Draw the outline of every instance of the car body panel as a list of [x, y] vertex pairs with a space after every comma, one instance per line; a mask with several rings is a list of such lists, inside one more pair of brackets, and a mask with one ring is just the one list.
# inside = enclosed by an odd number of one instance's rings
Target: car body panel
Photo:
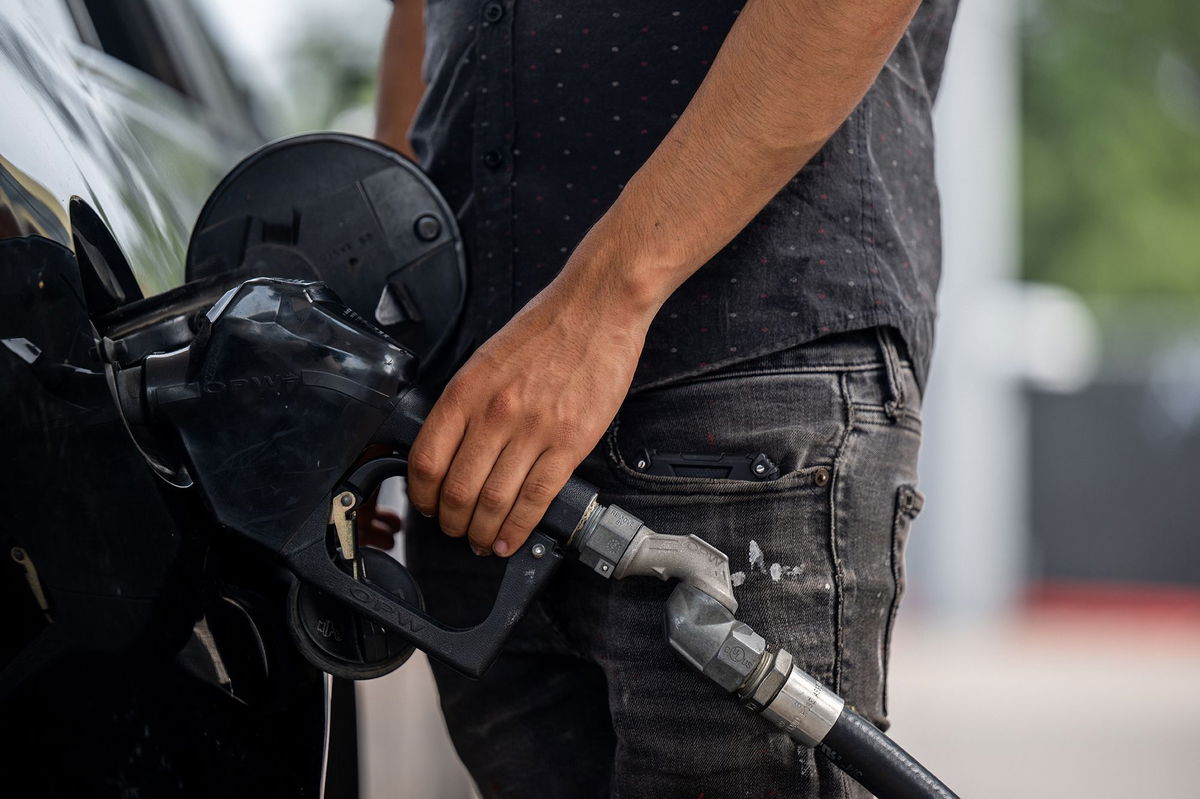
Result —
[[260, 143], [248, 116], [235, 124], [227, 113], [219, 126], [206, 118], [208, 109], [149, 76], [83, 42], [63, 2], [2, 1], [0, 5], [0, 101], [7, 124], [0, 126], [0, 154], [28, 182], [38, 183], [65, 212], [72, 196], [81, 196], [103, 218], [126, 255], [145, 295], [175, 287], [183, 281], [183, 263], [191, 225], [209, 192], [236, 160]]
[[[148, 6], [165, 34], [175, 35], [181, 63], [200, 65], [184, 93], [90, 45], [85, 24], [89, 0], [0, 0], [0, 396], [6, 432], [0, 469], [0, 499], [7, 511], [0, 527], [0, 605], [7, 613], [0, 635], [0, 725], [7, 741], [0, 754], [6, 796], [319, 795], [329, 720], [327, 679], [298, 656], [276, 614], [288, 587], [288, 576], [226, 542], [195, 499], [154, 477], [117, 415], [97, 350], [80, 273], [98, 263], [133, 273], [125, 299], [156, 294], [182, 284], [190, 227], [212, 188], [238, 159], [262, 141], [222, 74], [184, 2]], [[146, 0], [104, 0], [128, 8]]]

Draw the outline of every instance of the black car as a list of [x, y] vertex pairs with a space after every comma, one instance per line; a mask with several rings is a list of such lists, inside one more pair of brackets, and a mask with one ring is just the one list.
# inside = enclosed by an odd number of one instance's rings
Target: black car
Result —
[[[315, 136], [266, 148], [227, 175], [239, 158], [263, 144], [249, 109], [189, 4], [126, 0], [1, 0], [0, 5], [0, 367], [0, 414], [5, 428], [0, 528], [0, 732], [0, 794], [19, 796], [355, 796], [355, 723], [351, 683], [334, 680], [302, 658], [285, 623], [295, 579], [248, 544], [222, 532], [188, 476], [150, 441], [134, 435], [118, 404], [111, 363], [131, 353], [188, 344], [202, 310], [238, 279], [259, 274], [337, 282], [350, 305], [415, 349], [435, 350], [462, 302], [462, 255], [452, 217], [412, 164], [376, 144], [343, 136]], [[427, 278], [435, 272], [440, 293], [431, 306]]]

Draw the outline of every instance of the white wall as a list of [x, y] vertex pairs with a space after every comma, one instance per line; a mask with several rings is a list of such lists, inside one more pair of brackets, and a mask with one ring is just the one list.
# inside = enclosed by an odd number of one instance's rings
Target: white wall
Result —
[[1017, 164], [1018, 96], [1016, 20], [1020, 3], [963, 0], [951, 43], [943, 86], [936, 111], [939, 183], [942, 191], [945, 253], [937, 345], [924, 410], [925, 441], [920, 472], [927, 503], [909, 542], [910, 604], [944, 619], [970, 620], [1001, 612], [1012, 605], [1020, 588], [1027, 536], [1026, 491], [1021, 469], [1027, 461], [1026, 418], [1018, 391], [1021, 353], [1018, 272]]

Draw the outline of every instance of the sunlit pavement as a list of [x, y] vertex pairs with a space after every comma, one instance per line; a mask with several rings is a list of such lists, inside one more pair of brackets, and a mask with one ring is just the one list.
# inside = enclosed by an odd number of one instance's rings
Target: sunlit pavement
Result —
[[[932, 624], [902, 610], [891, 663], [890, 734], [966, 799], [1025, 799], [1074, 797], [1128, 799], [1200, 798], [1200, 616], [1151, 614], [1037, 613], [985, 628], [956, 628]], [[393, 675], [360, 686], [364, 799], [466, 799], [472, 792], [445, 734], [427, 664], [419, 656]]]
[[1032, 614], [984, 629], [953, 629], [903, 617], [896, 632], [891, 668], [890, 734], [966, 799], [1061, 797], [1140, 799], [1144, 797], [1200, 797], [1200, 618], [1194, 615], [1098, 614], [1060, 611]]
[[364, 799], [469, 799], [475, 795], [472, 782], [455, 754], [437, 703], [436, 685], [425, 656], [419, 651], [400, 669], [380, 679], [358, 683], [356, 695], [359, 711], [360, 753], [360, 796]]

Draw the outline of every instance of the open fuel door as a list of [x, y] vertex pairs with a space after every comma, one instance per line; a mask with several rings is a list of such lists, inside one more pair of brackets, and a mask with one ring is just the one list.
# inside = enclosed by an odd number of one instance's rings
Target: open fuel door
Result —
[[412, 162], [378, 142], [340, 133], [316, 133], [275, 141], [246, 158], [220, 182], [198, 217], [187, 253], [186, 277], [189, 284], [227, 273], [325, 281], [349, 306], [417, 355], [426, 370], [438, 368], [455, 330], [465, 297], [466, 275], [463, 246], [453, 214], [433, 184]]

